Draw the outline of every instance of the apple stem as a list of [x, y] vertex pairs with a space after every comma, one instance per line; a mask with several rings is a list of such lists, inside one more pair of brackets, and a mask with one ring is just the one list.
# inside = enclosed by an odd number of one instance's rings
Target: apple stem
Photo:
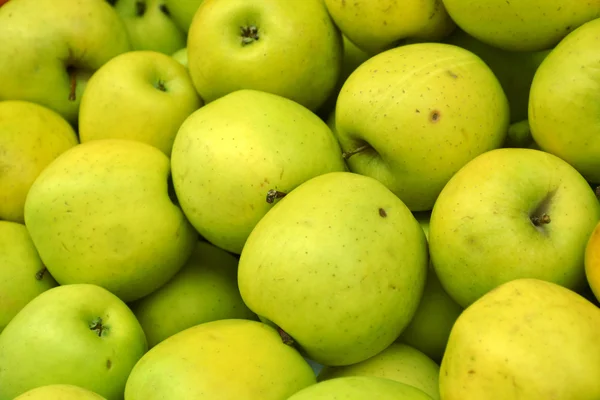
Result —
[[36, 272], [35, 276], [36, 280], [42, 280], [48, 268], [44, 267], [43, 268]]
[[279, 327], [278, 326], [277, 330], [284, 344], [293, 347], [295, 343], [294, 339], [286, 332], [283, 329]]
[[74, 68], [70, 68], [69, 74], [70, 80], [70, 87], [69, 98], [68, 96], [69, 101], [75, 101], [76, 99], [76, 90], [77, 86], [76, 71]]
[[539, 226], [543, 224], [549, 224], [551, 221], [551, 219], [549, 215], [544, 213], [540, 216], [532, 216], [531, 219], [532, 223], [536, 226]]
[[342, 153], [343, 158], [346, 160], [353, 156], [354, 155], [362, 152], [366, 150], [370, 147], [370, 146], [366, 144], [361, 146], [353, 150], [345, 152]]
[[272, 189], [267, 192], [266, 201], [267, 203], [272, 204], [276, 199], [280, 199], [286, 196], [287, 193], [283, 192], [273, 189]]
[[89, 326], [91, 331], [92, 330], [96, 331], [99, 337], [101, 337], [105, 331], [109, 330], [103, 325], [101, 317], [98, 317], [92, 321]]

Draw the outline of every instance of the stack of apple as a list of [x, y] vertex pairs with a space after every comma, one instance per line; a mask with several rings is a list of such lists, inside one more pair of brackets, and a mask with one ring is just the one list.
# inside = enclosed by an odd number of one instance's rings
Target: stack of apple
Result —
[[0, 0], [0, 399], [221, 400], [396, 399], [415, 400], [548, 399], [595, 400], [600, 399], [600, 190], [593, 192], [600, 183], [600, 2], [564, 0], [407, 0], [403, 1], [275, 0]]

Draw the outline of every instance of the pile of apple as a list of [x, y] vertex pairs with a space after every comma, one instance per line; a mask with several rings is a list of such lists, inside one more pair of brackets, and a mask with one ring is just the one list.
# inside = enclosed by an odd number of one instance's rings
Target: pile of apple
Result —
[[0, 400], [323, 400], [327, 399], [428, 400], [600, 400], [600, 1], [561, 0], [381, 0], [0, 0]]

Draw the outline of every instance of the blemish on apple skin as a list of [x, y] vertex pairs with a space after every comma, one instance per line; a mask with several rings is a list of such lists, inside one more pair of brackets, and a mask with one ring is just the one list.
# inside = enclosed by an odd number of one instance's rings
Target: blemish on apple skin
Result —
[[379, 208], [379, 215], [384, 218], [387, 217], [387, 213], [386, 212], [383, 208]]
[[112, 361], [109, 359], [107, 359], [106, 363], [106, 367], [107, 369], [111, 369], [112, 365]]
[[447, 70], [448, 75], [454, 79], [457, 79], [458, 77], [459, 76], [452, 71], [451, 70]]
[[433, 123], [437, 123], [441, 117], [440, 111], [436, 110], [433, 110], [430, 114], [430, 121]]

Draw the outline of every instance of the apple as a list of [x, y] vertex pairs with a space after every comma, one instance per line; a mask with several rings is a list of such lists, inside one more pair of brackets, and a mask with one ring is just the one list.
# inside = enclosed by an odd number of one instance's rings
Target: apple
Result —
[[41, 293], [58, 285], [42, 263], [26, 228], [23, 224], [0, 220], [0, 333], [18, 312], [30, 301]]
[[546, 0], [522, 0], [517, 2], [504, 0], [443, 0], [446, 9], [450, 16], [460, 28], [479, 40], [492, 46], [511, 51], [537, 51], [549, 49], [555, 45], [568, 33], [584, 23], [593, 19], [600, 17], [600, 3], [596, 1]]
[[14, 400], [106, 400], [105, 398], [95, 393], [83, 388], [72, 385], [54, 384], [38, 387], [30, 390], [16, 397]]
[[256, 319], [256, 315], [249, 310], [242, 300], [237, 285], [237, 258], [231, 254], [205, 241], [199, 241], [184, 267], [167, 283], [149, 295], [129, 305], [144, 329], [150, 349], [167, 338], [190, 327], [206, 322], [223, 319]]
[[78, 144], [78, 139], [74, 130], [69, 123], [57, 113], [47, 108], [34, 103], [17, 100], [0, 101], [0, 161], [0, 220], [5, 220], [24, 223], [24, 205], [27, 194], [33, 182], [44, 168], [53, 160], [68, 149]]
[[383, 351], [367, 360], [349, 366], [333, 367], [325, 367], [318, 376], [318, 380], [322, 381], [349, 376], [370, 376], [391, 379], [414, 387], [421, 390], [435, 400], [439, 400], [439, 365], [421, 352], [405, 344], [393, 343]]
[[188, 32], [193, 18], [198, 8], [203, 1], [204, 0], [164, 0], [164, 1], [168, 8], [173, 19], [179, 27], [181, 29], [187, 33]]
[[587, 280], [592, 291], [598, 301], [600, 301], [600, 222], [599, 222], [590, 236], [586, 244], [585, 263], [585, 268]]
[[317, 382], [312, 369], [295, 349], [284, 343], [276, 330], [260, 322], [240, 319], [226, 319], [200, 324], [173, 335], [148, 351], [135, 366], [128, 379], [125, 390], [125, 400], [159, 400], [202, 399], [249, 399], [272, 400], [286, 399], [295, 392]]
[[453, 176], [438, 197], [431, 215], [429, 238], [429, 248], [433, 267], [444, 289], [459, 305], [466, 307], [491, 290], [503, 283], [520, 278], [535, 278], [552, 282], [576, 290], [585, 283], [584, 259], [586, 241], [600, 218], [600, 205], [588, 183], [572, 166], [554, 155], [534, 149], [504, 148], [490, 151], [475, 158]]
[[99, 286], [88, 284], [72, 284], [52, 288], [42, 293], [29, 302], [11, 321], [0, 336], [0, 400], [10, 400], [34, 388], [54, 384], [70, 384], [92, 391], [110, 400], [122, 399], [127, 378], [136, 363], [147, 350], [146, 338], [142, 329], [131, 310], [119, 298]]
[[472, 52], [481, 58], [490, 68], [500, 83], [507, 97], [510, 108], [510, 121], [515, 124], [528, 118], [528, 106], [530, 87], [537, 69], [551, 50], [535, 51], [510, 51], [501, 49], [480, 41], [460, 29], [456, 29], [451, 35], [444, 39], [444, 43], [456, 45]]
[[250, 5], [247, 0], [204, 0], [196, 12], [189, 31], [187, 43], [189, 70], [197, 91], [206, 102], [211, 102], [231, 92], [242, 89], [251, 89], [263, 91], [286, 97], [314, 111], [322, 105], [334, 90], [341, 70], [343, 49], [342, 36], [330, 18], [322, 0], [253, 0]]
[[533, 148], [536, 144], [532, 137], [531, 132], [529, 121], [530, 120], [526, 119], [518, 122], [512, 123], [509, 127], [506, 139], [504, 143], [503, 147], [529, 148]]
[[7, 3], [9, 0], [0, 0], [0, 6], [1, 6]]
[[59, 113], [70, 123], [76, 123], [81, 96], [85, 87], [85, 83], [91, 74], [110, 59], [131, 49], [125, 25], [113, 8], [104, 0], [73, 1], [69, 0], [20, 0], [9, 2], [0, 8], [0, 61], [0, 74], [3, 78], [3, 83], [0, 87], [0, 100], [25, 100], [43, 105]]
[[197, 94], [185, 67], [168, 55], [153, 51], [131, 51], [115, 57], [101, 67], [91, 78], [81, 101], [79, 120], [79, 135], [82, 143], [94, 140], [111, 138], [135, 140], [149, 144], [161, 150], [165, 155], [170, 156], [175, 137], [180, 126], [187, 117], [202, 106], [202, 101]]
[[303, 389], [291, 396], [286, 400], [328, 400], [332, 399], [361, 400], [369, 398], [374, 398], [378, 400], [432, 400], [432, 398], [420, 390], [412, 386], [389, 379], [370, 376], [351, 376], [347, 377], [342, 377], [320, 382]]
[[411, 0], [400, 2], [387, 0], [366, 2], [339, 0], [324, 0], [328, 10], [335, 23], [346, 36], [361, 49], [373, 55], [397, 46], [407, 40], [416, 41], [435, 42], [440, 40], [452, 32], [455, 27], [454, 23], [447, 13], [441, 0]]
[[171, 18], [170, 11], [166, 4], [166, 0], [112, 0], [114, 8], [125, 23], [131, 45], [133, 50], [149, 50], [169, 54], [185, 46], [186, 42], [186, 35]]
[[[562, 40], [541, 64], [533, 79], [529, 104], [529, 121], [533, 138], [542, 150], [556, 155], [573, 165], [589, 182], [600, 183], [600, 117], [598, 113], [597, 105], [600, 100], [600, 74], [597, 69], [600, 62], [600, 54], [595, 50], [600, 32], [600, 17], [579, 27]], [[600, 2], [596, 2], [596, 7], [600, 9]]]
[[335, 114], [335, 130], [349, 167], [352, 172], [372, 177], [380, 181], [395, 194], [413, 211], [430, 211], [440, 191], [453, 174], [474, 157], [486, 151], [500, 147], [504, 142], [509, 124], [509, 106], [501, 86], [489, 67], [475, 54], [456, 46], [439, 43], [417, 43], [388, 50], [371, 58], [359, 66], [346, 81], [338, 98]]
[[440, 386], [441, 398], [445, 400], [466, 400], [549, 399], [600, 399], [600, 342], [597, 337], [600, 324], [600, 309], [574, 292], [554, 283], [535, 279], [517, 279], [501, 285], [476, 301], [463, 312], [453, 327], [440, 371]]
[[173, 58], [185, 67], [188, 68], [188, 62], [187, 47], [184, 47], [174, 52], [172, 55]]
[[274, 199], [266, 199], [272, 189], [276, 193], [287, 193], [310, 178], [332, 171], [342, 171], [346, 169], [338, 143], [326, 124], [310, 111], [289, 99], [265, 92], [253, 90], [241, 90], [229, 94], [197, 110], [184, 121], [177, 134], [173, 147], [171, 160], [174, 188], [184, 213], [199, 233], [210, 242], [232, 253], [240, 254], [248, 236], [256, 224], [272, 206]]
[[169, 159], [157, 149], [147, 144], [130, 140], [106, 139], [80, 144], [60, 155], [40, 174], [30, 189], [25, 205], [25, 223], [42, 260], [54, 278], [62, 285], [78, 283], [92, 283], [106, 288], [126, 302], [136, 300], [156, 290], [177, 273], [191, 254], [198, 236], [177, 205], [172, 202], [168, 190], [169, 171]]
[[417, 221], [402, 201], [376, 179], [348, 172], [330, 172], [306, 181], [277, 202], [258, 223], [251, 233], [241, 253], [238, 270], [238, 286], [243, 299], [251, 310], [289, 335], [307, 357], [323, 365], [336, 366], [358, 363], [379, 353], [391, 344], [409, 323], [417, 308], [425, 282], [428, 259], [426, 238]]

